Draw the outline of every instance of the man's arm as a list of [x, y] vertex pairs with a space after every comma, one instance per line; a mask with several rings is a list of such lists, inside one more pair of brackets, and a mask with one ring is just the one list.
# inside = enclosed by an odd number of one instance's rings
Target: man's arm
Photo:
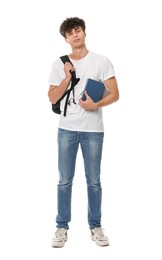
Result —
[[64, 66], [65, 78], [66, 79], [63, 79], [59, 86], [50, 85], [49, 92], [48, 90], [48, 95], [50, 102], [54, 104], [60, 99], [67, 89], [70, 83], [71, 79], [71, 75], [70, 71], [74, 71], [75, 70], [73, 66], [70, 64], [72, 63], [66, 62]]
[[60, 84], [59, 86], [50, 85], [49, 92], [48, 90], [48, 95], [50, 102], [54, 104], [60, 99], [67, 89], [70, 83], [70, 80], [72, 79], [65, 78]]
[[79, 103], [81, 107], [82, 107], [86, 110], [96, 110], [100, 108], [111, 104], [115, 102], [119, 99], [119, 92], [116, 79], [115, 77], [111, 77], [104, 82], [106, 86], [109, 90], [109, 94], [105, 97], [99, 101], [95, 103], [85, 91], [86, 98], [86, 101], [82, 101], [82, 99], [80, 99]]

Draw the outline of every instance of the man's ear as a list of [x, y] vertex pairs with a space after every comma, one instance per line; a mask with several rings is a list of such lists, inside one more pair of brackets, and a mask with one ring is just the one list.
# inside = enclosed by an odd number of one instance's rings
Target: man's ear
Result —
[[69, 42], [69, 41], [65, 36], [65, 40], [68, 44]]

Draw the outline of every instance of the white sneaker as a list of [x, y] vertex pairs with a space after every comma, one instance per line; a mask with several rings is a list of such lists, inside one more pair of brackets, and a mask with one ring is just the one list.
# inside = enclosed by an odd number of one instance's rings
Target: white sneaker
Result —
[[55, 233], [53, 238], [52, 239], [52, 247], [55, 247], [60, 248], [64, 246], [66, 241], [67, 241], [68, 238], [67, 233], [67, 229], [62, 228], [58, 228]]
[[108, 237], [104, 235], [103, 229], [99, 227], [91, 229], [91, 239], [96, 242], [97, 245], [100, 246], [109, 246], [109, 242]]

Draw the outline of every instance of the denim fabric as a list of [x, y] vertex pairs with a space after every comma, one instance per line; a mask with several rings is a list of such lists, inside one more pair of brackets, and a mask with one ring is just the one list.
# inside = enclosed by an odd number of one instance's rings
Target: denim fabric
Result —
[[100, 179], [100, 169], [102, 153], [103, 142], [104, 134], [103, 132], [82, 132], [65, 130], [58, 128], [58, 166], [59, 172], [58, 195], [58, 213], [56, 219], [57, 227], [69, 229], [69, 223], [71, 219], [71, 201], [72, 187], [73, 179], [75, 171], [76, 158], [79, 145], [80, 144], [84, 161], [85, 174], [86, 178], [87, 185], [88, 203], [88, 222], [90, 228], [101, 227], [101, 203], [102, 191]]

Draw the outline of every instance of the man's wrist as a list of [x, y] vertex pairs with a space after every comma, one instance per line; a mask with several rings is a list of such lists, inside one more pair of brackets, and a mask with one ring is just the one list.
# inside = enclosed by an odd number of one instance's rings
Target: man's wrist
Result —
[[99, 109], [99, 105], [98, 102], [94, 102], [94, 110], [95, 110]]
[[64, 80], [65, 80], [65, 82], [69, 83], [71, 80], [71, 76], [66, 76]]

